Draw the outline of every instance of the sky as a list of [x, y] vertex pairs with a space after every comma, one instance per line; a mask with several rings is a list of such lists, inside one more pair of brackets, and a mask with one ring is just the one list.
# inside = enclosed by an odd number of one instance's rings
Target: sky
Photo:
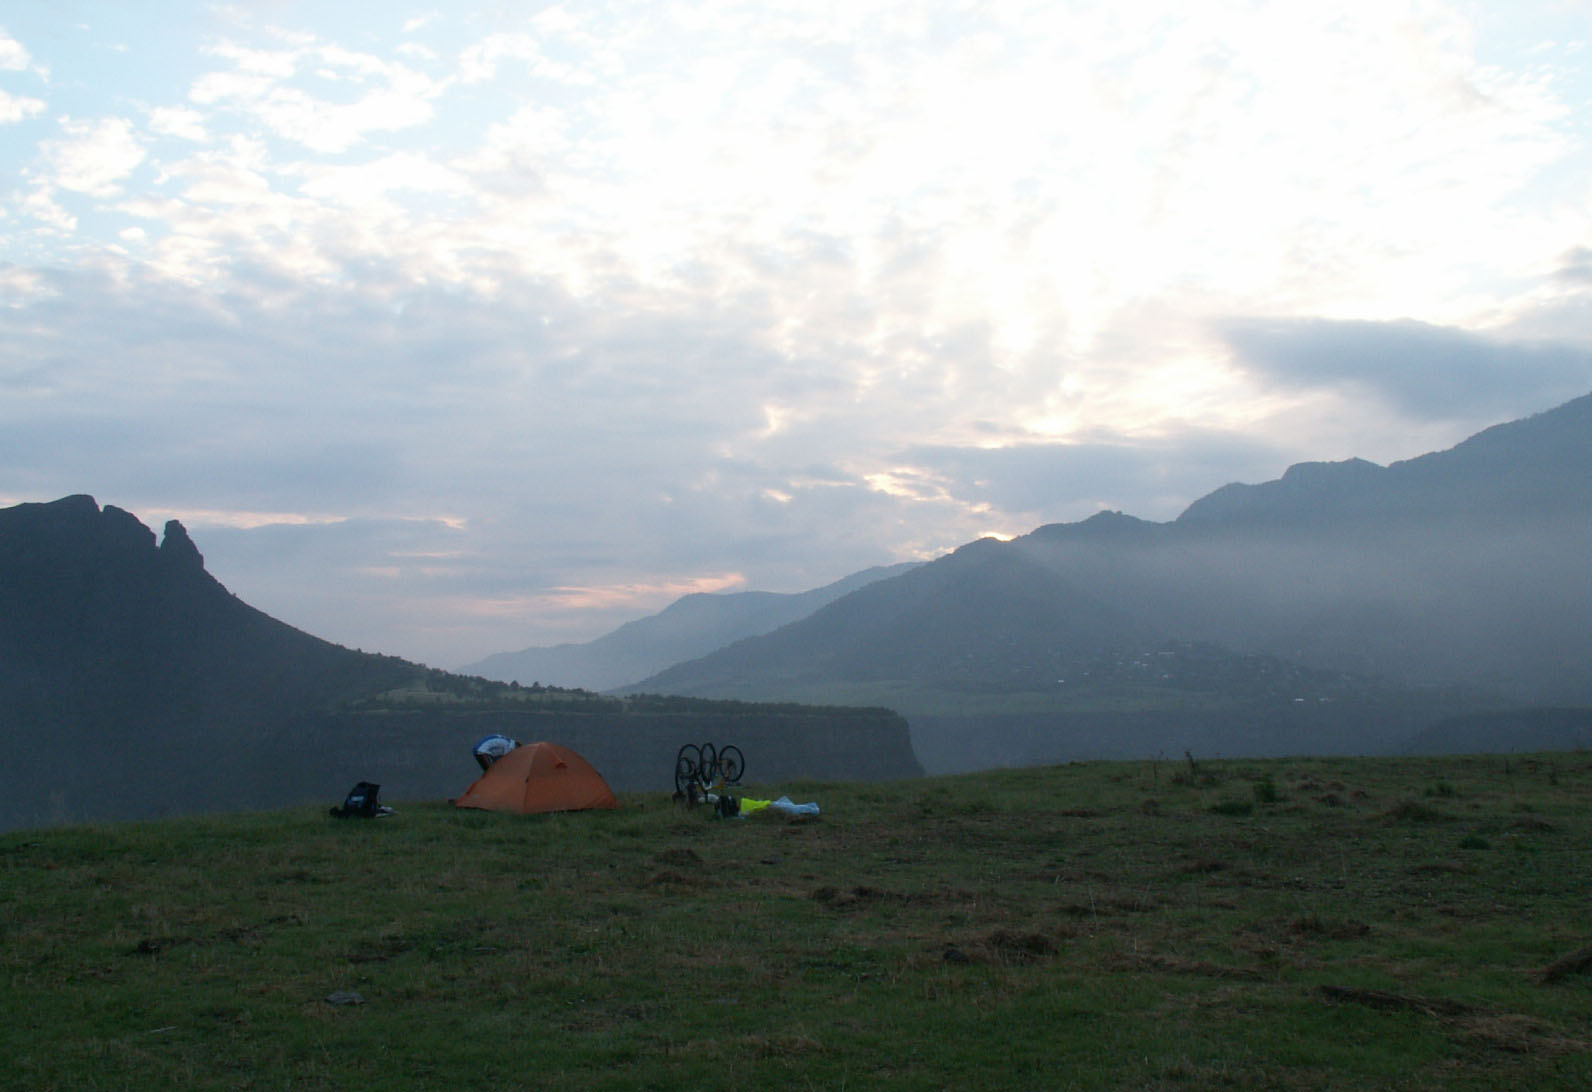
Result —
[[693, 591], [805, 591], [875, 565], [930, 558], [984, 535], [1012, 536], [1107, 509], [1163, 521], [1225, 482], [1270, 480], [1301, 460], [1406, 459], [1592, 391], [1592, 0], [1350, 0], [1334, 2], [808, 0], [463, 4], [18, 0], [0, 7], [0, 506], [88, 493], [152, 527], [180, 518], [217, 579], [254, 607], [330, 641], [452, 669], [498, 651], [592, 639]]

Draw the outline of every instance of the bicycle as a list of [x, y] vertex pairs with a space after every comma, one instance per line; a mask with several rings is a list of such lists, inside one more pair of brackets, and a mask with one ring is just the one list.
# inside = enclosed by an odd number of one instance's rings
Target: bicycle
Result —
[[676, 799], [683, 798], [693, 805], [707, 798], [708, 794], [726, 785], [738, 785], [744, 776], [745, 762], [739, 747], [728, 745], [719, 750], [710, 742], [699, 745], [687, 743], [677, 751], [674, 774]]

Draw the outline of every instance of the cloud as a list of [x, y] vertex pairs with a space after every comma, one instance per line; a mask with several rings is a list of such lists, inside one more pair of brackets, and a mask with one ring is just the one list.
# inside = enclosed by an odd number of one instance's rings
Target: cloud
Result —
[[303, 168], [304, 180], [300, 189], [305, 195], [355, 208], [402, 191], [418, 193], [464, 194], [468, 192], [467, 180], [457, 172], [414, 153], [402, 151], [370, 162], [351, 165], [330, 165]]
[[206, 143], [209, 137], [204, 124], [205, 118], [201, 112], [181, 107], [159, 107], [150, 112], [149, 126], [152, 132], [161, 135], [172, 136], [195, 143]]
[[19, 208], [30, 218], [62, 234], [70, 233], [76, 230], [78, 220], [61, 205], [53, 186], [42, 184], [36, 186], [22, 198]]
[[1559, 280], [1576, 285], [1592, 285], [1592, 247], [1577, 247], [1565, 253], [1560, 267], [1555, 275]]
[[147, 153], [139, 140], [131, 121], [123, 118], [103, 118], [91, 122], [63, 117], [60, 123], [65, 138], [46, 142], [42, 149], [47, 181], [51, 186], [96, 197], [114, 196], [121, 191], [123, 180], [145, 160]]
[[1592, 346], [1574, 343], [1511, 341], [1414, 321], [1362, 322], [1296, 318], [1292, 319], [1236, 319], [1219, 324], [1218, 330], [1241, 366], [1271, 381], [1295, 388], [1363, 391], [1389, 402], [1401, 412], [1419, 419], [1459, 418], [1464, 419], [1527, 412], [1585, 392], [1592, 384]]
[[460, 77], [466, 83], [477, 83], [494, 78], [505, 60], [527, 62], [533, 68], [542, 55], [536, 39], [532, 35], [521, 33], [510, 34], [496, 33], [468, 48], [460, 57]]
[[12, 94], [0, 89], [0, 124], [8, 124], [18, 122], [42, 113], [47, 106], [43, 100]]
[[322, 42], [298, 40], [285, 49], [251, 49], [227, 41], [209, 47], [210, 54], [233, 65], [230, 69], [205, 73], [194, 80], [187, 95], [194, 104], [243, 115], [278, 138], [296, 143], [314, 152], [333, 155], [350, 151], [372, 134], [398, 131], [423, 125], [434, 116], [434, 100], [448, 85], [403, 64]]
[[33, 67], [33, 59], [25, 47], [7, 32], [5, 28], [0, 27], [0, 71], [26, 71]]

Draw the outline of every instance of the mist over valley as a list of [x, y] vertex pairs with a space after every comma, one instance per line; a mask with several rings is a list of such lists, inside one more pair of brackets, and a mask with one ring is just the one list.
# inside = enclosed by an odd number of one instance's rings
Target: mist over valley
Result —
[[[858, 574], [862, 585], [771, 632], [733, 625], [740, 605], [734, 596], [699, 596], [690, 600], [701, 634], [711, 630], [723, 647], [618, 687], [621, 692], [887, 705], [909, 718], [919, 753], [931, 771], [1078, 759], [1182, 754], [1378, 753], [1395, 750], [1445, 718], [1524, 706], [1592, 705], [1592, 565], [1592, 395], [1546, 412], [1485, 430], [1450, 449], [1383, 466], [1360, 460], [1295, 465], [1274, 482], [1223, 485], [1165, 524], [1107, 511], [1078, 523], [1047, 525], [1008, 542], [981, 539], [933, 562], [894, 574]], [[561, 664], [588, 681], [636, 647], [670, 647], [652, 634], [673, 631], [673, 608], [590, 644], [499, 655], [489, 665], [507, 679], [551, 678]], [[1562, 727], [1546, 734], [1498, 735], [1488, 747], [1578, 744], [1586, 730]]]

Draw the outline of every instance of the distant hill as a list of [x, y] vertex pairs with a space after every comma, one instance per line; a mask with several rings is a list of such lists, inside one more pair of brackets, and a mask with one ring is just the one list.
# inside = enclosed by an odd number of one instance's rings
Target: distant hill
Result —
[[[1079, 523], [1046, 526], [1010, 542], [987, 540], [837, 600], [800, 622], [673, 667], [635, 685], [634, 690], [725, 697], [882, 702], [908, 715], [927, 768], [959, 768], [1021, 740], [1013, 761], [1153, 753], [1196, 745], [1209, 753], [1279, 753], [1278, 748], [1331, 752], [1391, 750], [1436, 719], [1513, 704], [1592, 704], [1592, 564], [1592, 395], [1540, 415], [1488, 429], [1451, 449], [1383, 467], [1361, 460], [1296, 465], [1274, 483], [1223, 486], [1166, 524], [1106, 512]], [[1186, 665], [1130, 686], [1120, 674], [1105, 684], [1089, 665], [1185, 660], [1193, 648], [1224, 682], [1214, 688], [1192, 685]], [[1314, 693], [1276, 694], [1267, 683], [1279, 673], [1334, 679], [1345, 693], [1321, 702]]]
[[458, 794], [478, 772], [468, 750], [480, 735], [500, 729], [522, 740], [553, 738], [577, 747], [620, 789], [671, 785], [674, 751], [683, 742], [735, 742], [744, 749], [752, 778], [912, 776], [920, 772], [902, 719], [883, 709], [815, 709], [663, 699], [623, 702], [579, 690], [511, 687], [448, 674], [398, 659], [348, 650], [292, 628], [241, 602], [205, 571], [199, 551], [178, 521], [167, 522], [161, 540], [129, 513], [84, 495], [0, 510], [0, 816], [0, 828], [338, 800], [354, 780], [371, 779], [403, 799]]
[[1153, 632], [1115, 607], [1083, 591], [1063, 575], [989, 540], [981, 540], [910, 572], [865, 587], [768, 636], [742, 640], [710, 656], [666, 670], [635, 688], [670, 693], [753, 693], [770, 684], [773, 690], [888, 680], [947, 689], [986, 693], [1042, 686], [1092, 660], [1100, 648], [1130, 645], [1151, 639]]
[[678, 662], [712, 652], [742, 638], [765, 634], [806, 616], [849, 592], [916, 567], [914, 562], [865, 570], [826, 586], [802, 593], [786, 594], [753, 591], [723, 594], [692, 594], [679, 599], [658, 614], [630, 622], [597, 640], [499, 653], [459, 668], [462, 673], [524, 684], [539, 682], [600, 691], [616, 688], [654, 674]]

